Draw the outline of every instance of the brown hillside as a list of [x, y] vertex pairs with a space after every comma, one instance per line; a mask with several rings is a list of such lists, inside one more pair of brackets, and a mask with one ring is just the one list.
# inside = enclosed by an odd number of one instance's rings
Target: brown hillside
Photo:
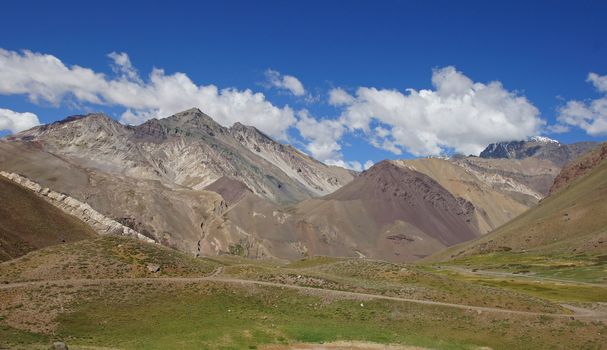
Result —
[[65, 213], [46, 202], [27, 189], [4, 178], [0, 178], [0, 228], [0, 261], [9, 260], [23, 255], [31, 251], [45, 247], [62, 243], [78, 241], [96, 236], [95, 232], [88, 226], [76, 218]]
[[556, 178], [550, 190], [551, 195], [561, 190], [566, 187], [574, 181], [590, 172], [593, 169], [607, 159], [607, 143], [603, 143], [601, 146], [589, 152], [578, 159], [575, 160], [565, 166]]
[[357, 200], [362, 201], [364, 206], [379, 227], [401, 220], [406, 222], [431, 235], [445, 245], [450, 245], [474, 238], [478, 235], [473, 222], [475, 207], [470, 203], [460, 198], [455, 197], [438, 183], [426, 175], [410, 169], [400, 167], [389, 161], [383, 161], [337, 191], [325, 197], [324, 199], [344, 202]]
[[232, 205], [240, 200], [248, 193], [252, 193], [252, 191], [242, 182], [235, 179], [229, 177], [223, 176], [203, 189], [214, 192], [220, 194], [224, 200], [228, 205]]

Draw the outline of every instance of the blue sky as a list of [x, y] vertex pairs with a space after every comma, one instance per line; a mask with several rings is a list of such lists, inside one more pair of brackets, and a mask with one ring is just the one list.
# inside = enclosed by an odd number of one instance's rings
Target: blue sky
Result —
[[[601, 104], [607, 91], [607, 25], [607, 1], [511, 1], [499, 3], [492, 1], [232, 1], [198, 3], [174, 1], [142, 5], [110, 1], [90, 3], [61, 1], [19, 2], [4, 2], [0, 20], [0, 46], [7, 60], [24, 62], [26, 49], [37, 55], [53, 55], [73, 74], [74, 64], [103, 75], [104, 81], [138, 81], [139, 86], [149, 87], [152, 68], [163, 68], [163, 81], [180, 71], [198, 87], [217, 86], [217, 96], [194, 98], [191, 105], [206, 111], [215, 111], [224, 125], [241, 119], [328, 162], [360, 162], [459, 151], [473, 151], [482, 143], [539, 132], [566, 142], [604, 139], [607, 134], [605, 108]], [[33, 112], [42, 124], [87, 111], [103, 111], [124, 122], [141, 122], [146, 118], [172, 112], [188, 101], [172, 103], [169, 96], [158, 97], [159, 105], [122, 100], [105, 91], [56, 83], [55, 77], [38, 77], [45, 67], [30, 65], [19, 74], [30, 76], [9, 77], [0, 88], [0, 108], [18, 113]], [[131, 66], [124, 66], [107, 56], [111, 53], [127, 53]], [[352, 99], [330, 101], [330, 92], [338, 87]], [[304, 94], [285, 82], [286, 77], [295, 77], [304, 87]], [[226, 111], [225, 104], [236, 103], [248, 97], [247, 107]], [[77, 97], [72, 88], [101, 96], [98, 100]], [[430, 95], [412, 98], [407, 89], [431, 91]], [[263, 93], [263, 102], [243, 92]], [[433, 74], [443, 82], [442, 89], [432, 82]], [[7, 75], [9, 63], [0, 68]], [[220, 90], [233, 87], [226, 96]], [[596, 73], [596, 79], [588, 80], [590, 73]], [[501, 82], [501, 86], [490, 86], [493, 81]], [[196, 105], [203, 102], [214, 106]]]

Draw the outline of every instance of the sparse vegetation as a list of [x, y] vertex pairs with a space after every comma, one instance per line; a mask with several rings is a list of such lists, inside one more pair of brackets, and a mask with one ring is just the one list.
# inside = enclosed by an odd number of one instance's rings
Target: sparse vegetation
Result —
[[[187, 276], [204, 276], [211, 273], [218, 264], [212, 261], [195, 258], [165, 247], [118, 236], [104, 236], [89, 240], [55, 246], [33, 252], [19, 259], [6, 262], [0, 266], [0, 282], [9, 282], [33, 280], [74, 279], [87, 278], [131, 278], [136, 277]], [[151, 274], [146, 267], [148, 263], [160, 265], [160, 269], [157, 273]]]
[[[264, 344], [314, 343], [347, 340], [403, 344], [442, 349], [474, 349], [484, 345], [493, 349], [574, 348], [601, 349], [607, 326], [604, 322], [580, 321], [548, 314], [568, 312], [552, 301], [581, 301], [578, 295], [590, 295], [573, 284], [560, 289], [561, 294], [551, 295], [552, 291], [521, 282], [504, 284], [490, 278], [470, 277], [445, 268], [399, 264], [359, 259], [309, 258], [294, 262], [256, 261], [233, 256], [223, 256], [211, 260], [190, 258], [168, 249], [122, 238], [106, 237], [97, 240], [49, 248], [27, 255], [16, 264], [4, 263], [0, 267], [21, 271], [12, 280], [22, 279], [45, 256], [61, 253], [69, 261], [86, 262], [87, 255], [103, 266], [92, 278], [115, 277], [139, 276], [134, 267], [153, 261], [163, 265], [162, 276], [207, 276], [213, 271], [221, 273], [219, 278], [241, 278], [315, 287], [309, 291], [300, 291], [273, 286], [247, 285], [218, 280], [121, 280], [85, 283], [62, 283], [26, 288], [0, 290], [0, 326], [0, 345], [47, 346], [53, 339], [66, 339], [75, 348], [82, 346], [117, 347], [123, 349], [163, 349], [178, 346], [184, 349], [230, 349], [263, 348]], [[546, 312], [538, 316], [466, 310], [434, 305], [425, 305], [328, 293], [324, 289], [340, 290], [382, 295], [400, 295], [412, 298], [489, 306], [513, 310]], [[121, 274], [110, 272], [120, 266], [128, 266], [131, 270], [117, 269]], [[105, 270], [102, 257], [112, 263]], [[67, 269], [70, 275], [74, 272], [69, 262]], [[600, 299], [601, 291], [595, 291], [595, 299]], [[84, 271], [90, 271], [90, 266], [85, 264]], [[28, 268], [17, 269], [22, 264]]]

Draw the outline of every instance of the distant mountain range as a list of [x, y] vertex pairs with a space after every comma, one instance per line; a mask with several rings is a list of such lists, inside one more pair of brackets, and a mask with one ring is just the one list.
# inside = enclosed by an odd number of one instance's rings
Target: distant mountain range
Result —
[[64, 120], [25, 131], [0, 140], [0, 170], [21, 174], [45, 187], [68, 194], [105, 215], [158, 242], [195, 255], [232, 254], [258, 258], [269, 257], [292, 259], [308, 255], [362, 256], [399, 261], [412, 261], [429, 255], [443, 248], [478, 237], [504, 224], [535, 205], [548, 194], [555, 178], [564, 164], [598, 145], [592, 142], [567, 145], [543, 138], [489, 145], [480, 157], [435, 158], [381, 162], [360, 174], [342, 168], [326, 165], [287, 145], [280, 144], [254, 128], [237, 123], [228, 129], [197, 109], [191, 109], [163, 119], [152, 119], [138, 126], [125, 126], [102, 114], [69, 117]]
[[493, 143], [480, 153], [480, 158], [500, 158], [517, 159], [532, 158], [550, 160], [559, 166], [563, 166], [569, 161], [576, 158], [597, 146], [595, 142], [581, 142], [570, 144], [562, 144], [555, 140], [546, 137], [536, 136], [526, 141], [516, 141]]
[[538, 261], [549, 261], [555, 257], [566, 256], [587, 257], [604, 255], [607, 250], [607, 211], [607, 142], [568, 164], [557, 178], [549, 196], [538, 205], [492, 232], [480, 238], [454, 246], [433, 256], [429, 260], [442, 261], [500, 253], [514, 255], [524, 253], [528, 256], [537, 256]]

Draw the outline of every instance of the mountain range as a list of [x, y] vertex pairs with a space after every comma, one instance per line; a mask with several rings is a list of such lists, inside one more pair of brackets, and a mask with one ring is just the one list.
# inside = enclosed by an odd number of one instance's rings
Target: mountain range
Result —
[[563, 165], [596, 147], [596, 143], [563, 144], [543, 138], [489, 145], [480, 157], [429, 158], [412, 160], [384, 161], [359, 174], [343, 168], [325, 165], [291, 146], [278, 143], [255, 128], [237, 123], [227, 129], [197, 109], [191, 109], [163, 119], [153, 119], [137, 126], [125, 126], [102, 114], [74, 116], [13, 135], [0, 141], [0, 170], [21, 175], [42, 186], [66, 195], [88, 205], [101, 214], [157, 242], [194, 255], [228, 254], [259, 258], [293, 259], [308, 255], [360, 256], [397, 261], [412, 261], [428, 256], [443, 248], [479, 237], [499, 227], [534, 206], [547, 195]]
[[607, 142], [603, 144], [578, 159], [571, 162], [564, 168], [556, 179], [548, 197], [542, 200], [540, 204], [490, 233], [477, 239], [462, 243], [434, 255], [428, 260], [435, 261], [446, 261], [456, 259], [485, 257], [490, 260], [491, 255], [497, 253], [508, 254], [522, 266], [525, 256], [537, 256], [536, 261], [543, 261], [549, 265], [548, 260], [558, 261], [558, 257], [571, 256], [581, 259], [591, 256], [604, 256], [607, 246], [607, 218], [604, 214], [607, 210], [607, 157]]

